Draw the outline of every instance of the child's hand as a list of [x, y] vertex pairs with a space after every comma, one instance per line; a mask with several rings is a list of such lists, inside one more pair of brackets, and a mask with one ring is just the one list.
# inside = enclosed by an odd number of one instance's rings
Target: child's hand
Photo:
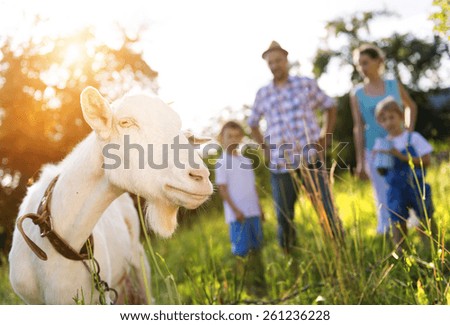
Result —
[[243, 211], [237, 210], [235, 211], [236, 219], [237, 221], [241, 223], [245, 220], [245, 217], [243, 213], [241, 212]]

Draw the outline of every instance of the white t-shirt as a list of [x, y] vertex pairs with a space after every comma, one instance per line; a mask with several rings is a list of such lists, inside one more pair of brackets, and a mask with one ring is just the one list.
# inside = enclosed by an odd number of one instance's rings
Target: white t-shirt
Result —
[[[228, 192], [231, 199], [234, 203], [242, 212], [246, 218], [257, 216], [261, 215], [258, 196], [255, 185], [255, 177], [252, 165], [251, 160], [240, 155], [231, 155], [227, 153], [223, 153], [221, 157], [217, 160], [215, 173], [216, 179], [215, 181], [216, 185], [227, 185]], [[224, 201], [225, 219], [228, 224], [237, 220], [234, 212], [227, 202]]]
[[[412, 132], [410, 145], [413, 147], [419, 157], [421, 157], [432, 152], [433, 149], [429, 142], [420, 134], [416, 132]], [[405, 131], [403, 133], [395, 137], [386, 136], [386, 138], [391, 141], [393, 146], [399, 151], [401, 151], [405, 149], [408, 143], [408, 136], [409, 132]], [[373, 150], [377, 150], [381, 149], [381, 139], [377, 138], [374, 145]]]

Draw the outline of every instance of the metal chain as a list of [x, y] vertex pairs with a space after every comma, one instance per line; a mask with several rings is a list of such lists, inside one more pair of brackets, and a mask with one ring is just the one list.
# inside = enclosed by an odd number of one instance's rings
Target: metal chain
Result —
[[107, 282], [101, 279], [100, 274], [100, 266], [96, 258], [92, 256], [90, 259], [93, 263], [93, 271], [89, 266], [84, 260], [83, 263], [87, 269], [92, 275], [94, 281], [95, 289], [100, 293], [99, 300], [100, 304], [104, 305], [106, 304], [106, 300], [105, 293], [109, 293], [112, 292], [113, 294], [113, 298], [111, 299], [112, 303], [110, 304], [115, 305], [118, 299], [118, 295], [117, 290], [113, 289], [115, 288], [110, 288]]

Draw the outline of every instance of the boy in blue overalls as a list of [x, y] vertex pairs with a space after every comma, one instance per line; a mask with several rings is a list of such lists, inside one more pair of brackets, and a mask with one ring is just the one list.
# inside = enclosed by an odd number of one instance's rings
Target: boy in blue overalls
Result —
[[[375, 143], [374, 152], [388, 153], [394, 157], [393, 166], [387, 170], [385, 177], [388, 185], [387, 198], [387, 207], [389, 211], [392, 226], [393, 241], [397, 248], [397, 253], [402, 253], [402, 243], [407, 233], [407, 226], [406, 222], [409, 216], [408, 209], [413, 209], [421, 221], [421, 226], [423, 233], [426, 229], [430, 229], [433, 233], [434, 223], [432, 216], [434, 210], [431, 195], [431, 189], [429, 184], [424, 183], [425, 169], [430, 164], [432, 148], [430, 144], [417, 132], [409, 132], [404, 129], [403, 123], [404, 119], [402, 109], [392, 97], [388, 97], [377, 105], [375, 112], [376, 120], [388, 133], [385, 139], [380, 139]], [[381, 142], [386, 140], [390, 141], [392, 146], [391, 150], [380, 150], [382, 146]], [[414, 168], [409, 167], [411, 162], [414, 166]]]

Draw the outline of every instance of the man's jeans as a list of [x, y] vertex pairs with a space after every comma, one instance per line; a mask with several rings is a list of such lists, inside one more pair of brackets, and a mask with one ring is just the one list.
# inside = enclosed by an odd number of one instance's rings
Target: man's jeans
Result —
[[296, 228], [294, 222], [294, 208], [298, 195], [301, 181], [317, 212], [319, 208], [314, 202], [314, 200], [321, 199], [323, 203], [323, 207], [328, 217], [328, 220], [334, 220], [334, 207], [329, 185], [326, 179], [327, 175], [326, 170], [322, 169], [317, 170], [312, 167], [304, 170], [304, 176], [310, 176], [309, 181], [304, 179], [301, 174], [300, 170], [281, 173], [277, 173], [271, 172], [271, 181], [272, 191], [278, 223], [278, 239], [280, 246], [290, 253], [292, 247], [297, 245]]

